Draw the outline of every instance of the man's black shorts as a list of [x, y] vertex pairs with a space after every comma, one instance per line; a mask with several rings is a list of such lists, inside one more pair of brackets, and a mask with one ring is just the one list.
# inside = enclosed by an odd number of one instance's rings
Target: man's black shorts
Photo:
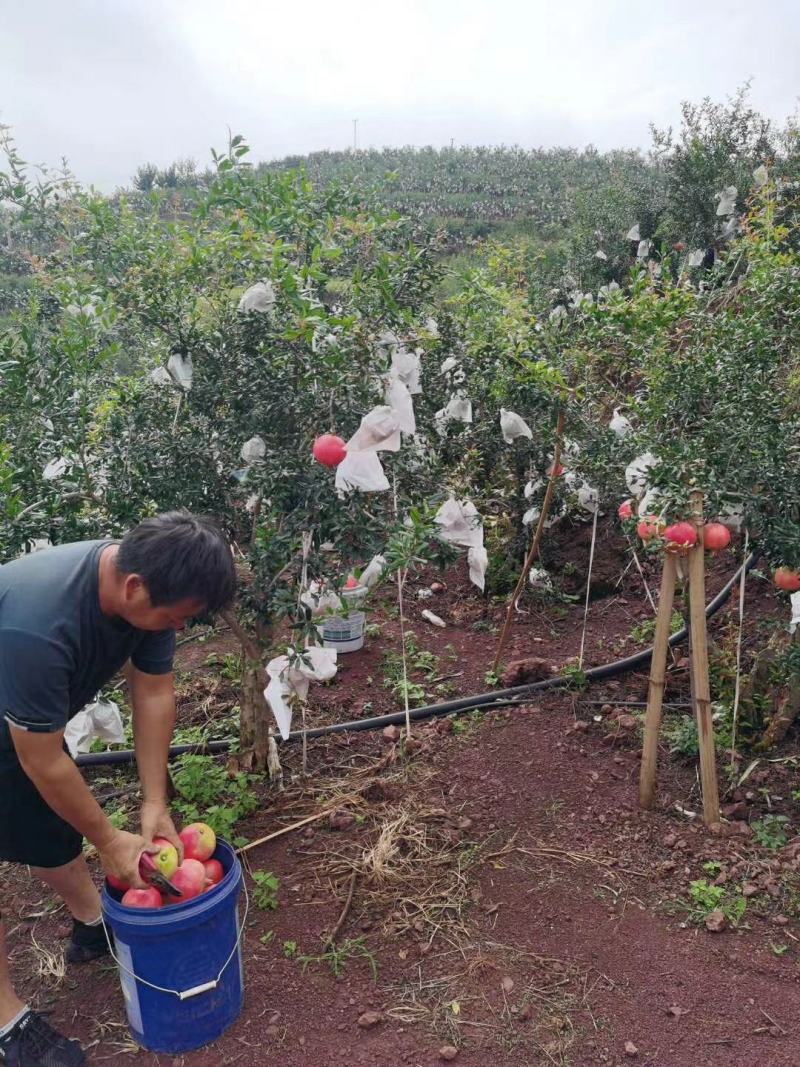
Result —
[[48, 806], [21, 767], [14, 751], [0, 750], [0, 860], [48, 868], [61, 866], [81, 855], [83, 836], [66, 822]]

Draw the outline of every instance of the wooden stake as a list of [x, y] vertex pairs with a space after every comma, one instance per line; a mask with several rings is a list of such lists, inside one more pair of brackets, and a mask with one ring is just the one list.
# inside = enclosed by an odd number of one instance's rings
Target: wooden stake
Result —
[[523, 589], [533, 562], [538, 554], [540, 544], [556, 483], [559, 476], [557, 473], [560, 463], [564, 425], [564, 412], [559, 410], [553, 461], [544, 499], [535, 534], [513, 594], [507, 608], [506, 616], [492, 667], [492, 671], [496, 674], [508, 635], [516, 606]]
[[694, 687], [694, 699], [698, 738], [704, 823], [708, 825], [719, 822], [720, 814], [711, 705], [705, 603], [705, 575], [703, 533], [703, 493], [695, 490], [692, 494], [692, 521], [697, 531], [697, 543], [689, 552], [689, 596], [691, 631], [691, 668]]
[[648, 697], [644, 729], [644, 735], [639, 788], [640, 807], [648, 810], [653, 805], [657, 773], [658, 745], [662, 707], [666, 681], [665, 677], [677, 572], [677, 556], [668, 552], [664, 563], [650, 670]]

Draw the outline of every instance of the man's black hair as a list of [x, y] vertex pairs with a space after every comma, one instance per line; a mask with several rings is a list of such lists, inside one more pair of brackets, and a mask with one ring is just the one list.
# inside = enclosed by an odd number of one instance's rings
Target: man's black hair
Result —
[[172, 511], [145, 520], [123, 537], [115, 561], [118, 570], [123, 574], [137, 574], [145, 582], [153, 607], [173, 604], [185, 599], [195, 599], [203, 604], [207, 612], [216, 612], [228, 606], [234, 597], [236, 586], [236, 574], [230, 545], [219, 527], [212, 519], [182, 511]]

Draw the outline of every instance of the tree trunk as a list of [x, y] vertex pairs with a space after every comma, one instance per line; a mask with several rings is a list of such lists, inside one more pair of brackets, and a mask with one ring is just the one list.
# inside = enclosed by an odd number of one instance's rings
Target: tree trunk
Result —
[[[767, 725], [758, 748], [766, 749], [773, 747], [783, 740], [800, 713], [800, 675], [794, 673], [790, 678], [777, 697], [774, 712]], [[791, 639], [791, 643], [796, 645], [800, 644], [800, 627], [798, 627]]]
[[237, 769], [263, 772], [269, 769], [270, 735], [270, 710], [263, 692], [269, 681], [258, 645], [244, 629], [231, 611], [226, 611], [221, 614], [241, 644], [245, 662], [242, 680], [242, 694], [240, 716], [240, 751], [232, 760]]

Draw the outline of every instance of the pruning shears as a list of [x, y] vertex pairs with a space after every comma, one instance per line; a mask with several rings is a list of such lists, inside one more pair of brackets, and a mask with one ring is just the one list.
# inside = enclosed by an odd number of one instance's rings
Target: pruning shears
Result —
[[142, 877], [145, 881], [154, 886], [162, 892], [166, 893], [173, 896], [182, 896], [181, 891], [168, 879], [159, 871], [153, 857], [150, 853], [143, 852], [139, 861], [139, 870]]

